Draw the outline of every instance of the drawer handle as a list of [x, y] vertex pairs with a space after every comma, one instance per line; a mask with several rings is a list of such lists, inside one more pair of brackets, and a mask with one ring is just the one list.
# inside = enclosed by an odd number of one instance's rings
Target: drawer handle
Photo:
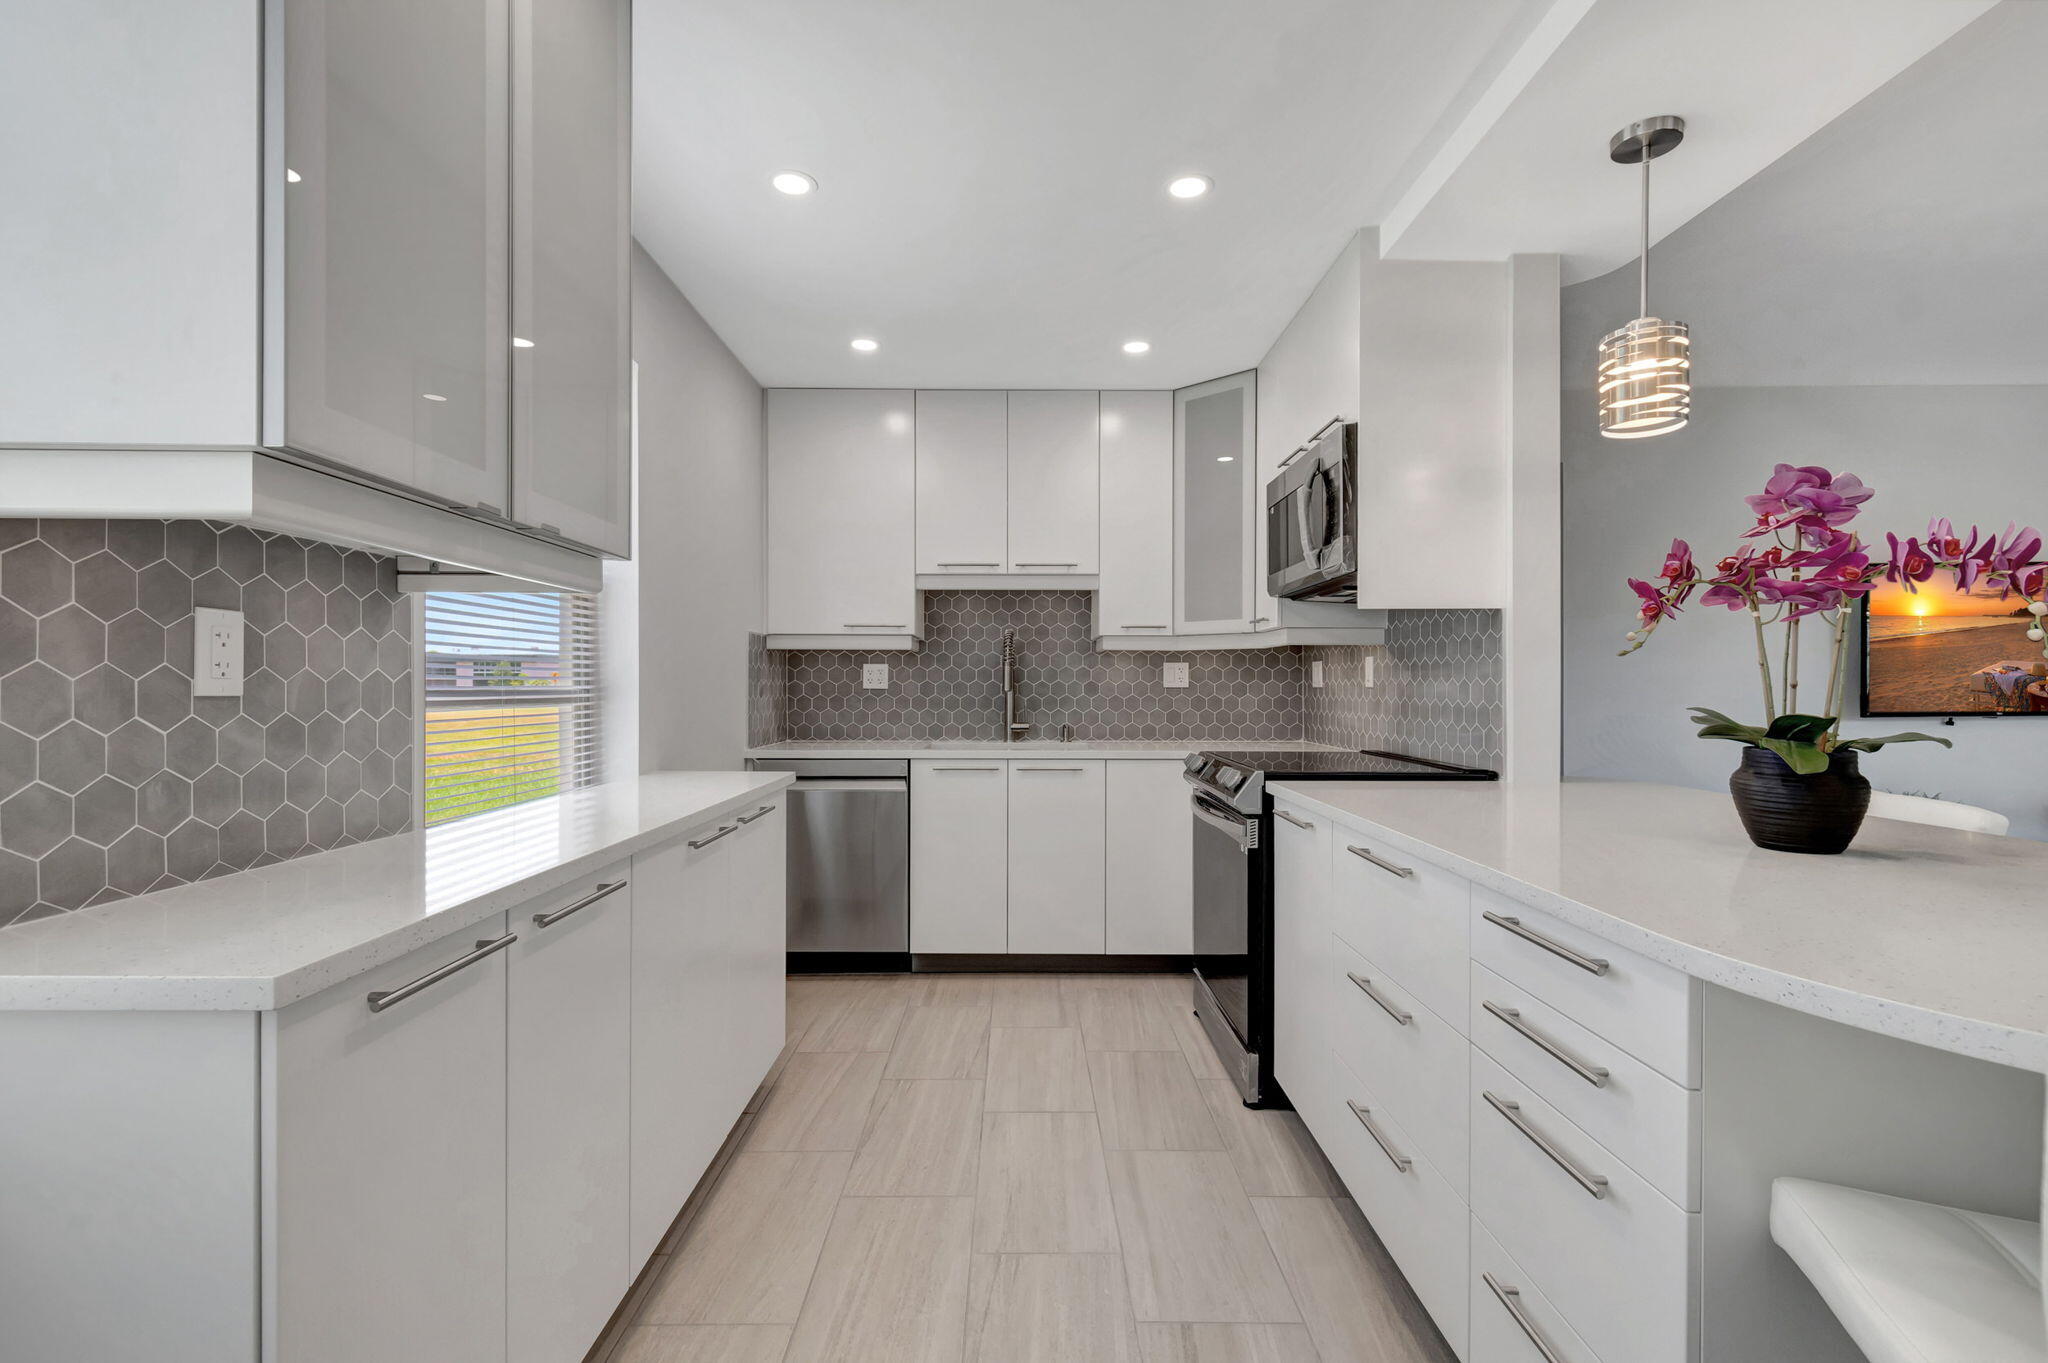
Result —
[[513, 944], [517, 939], [516, 934], [508, 934], [500, 938], [478, 940], [471, 952], [431, 971], [410, 982], [388, 991], [373, 991], [367, 995], [367, 1004], [371, 1012], [381, 1012]]
[[1040, 567], [1063, 568], [1072, 568], [1080, 566], [1075, 562], [1055, 562], [1021, 561], [1014, 565], [1020, 568]]
[[1306, 830], [1311, 830], [1315, 827], [1313, 823], [1302, 819], [1284, 810], [1276, 809], [1274, 812], [1276, 816], [1297, 827]]
[[532, 921], [537, 928], [545, 928], [570, 916], [623, 888], [628, 882], [622, 881], [599, 884], [593, 892], [555, 911], [535, 914]]
[[860, 630], [902, 630], [910, 628], [907, 624], [866, 623], [849, 623], [842, 625], [842, 628]]
[[978, 568], [997, 569], [1001, 565], [996, 562], [953, 562], [941, 561], [937, 566], [941, 568]]
[[1378, 1145], [1397, 1170], [1404, 1173], [1412, 1172], [1413, 1159], [1400, 1153], [1379, 1128], [1370, 1115], [1370, 1110], [1351, 1100], [1345, 1100], [1353, 1115]]
[[1169, 628], [1163, 624], [1123, 624], [1118, 628], [1127, 629], [1162, 630]]
[[1406, 878], [1412, 878], [1414, 874], [1413, 868], [1400, 866], [1378, 857], [1368, 849], [1357, 846], [1347, 846], [1347, 851], [1374, 865], [1395, 875]]
[[1604, 959], [1587, 956], [1546, 935], [1527, 927], [1519, 918], [1483, 911], [1484, 919], [1554, 954], [1580, 968], [1597, 976], [1606, 974], [1610, 967], [1610, 962]]
[[747, 825], [773, 812], [776, 807], [772, 805], [764, 805], [752, 813], [738, 816], [737, 823], [741, 825]]
[[1483, 1005], [1485, 1010], [1498, 1018], [1513, 1030], [1595, 1087], [1605, 1087], [1611, 1073], [1607, 1068], [1587, 1063], [1522, 1019], [1520, 1010], [1484, 1000]]
[[722, 826], [713, 835], [700, 839], [690, 840], [687, 845], [690, 849], [695, 850], [703, 848], [736, 831], [738, 824]]
[[1503, 1117], [1571, 1177], [1590, 1195], [1597, 1199], [1604, 1199], [1610, 1182], [1605, 1176], [1588, 1173], [1535, 1128], [1522, 1113], [1519, 1102], [1500, 1098], [1490, 1091], [1484, 1091], [1483, 1096]]
[[1077, 766], [1061, 766], [1057, 767], [1037, 766], [1025, 766], [1016, 769], [1025, 772], [1081, 772], [1087, 769]]
[[1002, 770], [999, 766], [937, 766], [931, 769], [935, 772], [994, 772]]
[[1509, 1314], [1513, 1321], [1538, 1352], [1545, 1363], [1567, 1363], [1563, 1356], [1554, 1349], [1527, 1313], [1522, 1303], [1521, 1293], [1517, 1287], [1504, 1285], [1489, 1272], [1482, 1272], [1483, 1280]]
[[1371, 981], [1354, 973], [1347, 972], [1347, 978], [1362, 992], [1399, 1024], [1403, 1026], [1412, 1025], [1413, 1014], [1396, 1007], [1372, 987]]

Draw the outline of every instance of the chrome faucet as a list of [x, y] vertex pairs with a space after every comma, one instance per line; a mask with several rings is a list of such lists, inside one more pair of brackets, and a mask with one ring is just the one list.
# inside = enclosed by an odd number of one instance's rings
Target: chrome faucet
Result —
[[1016, 722], [1016, 691], [1015, 678], [1016, 666], [1014, 629], [1004, 628], [1001, 642], [1001, 661], [1004, 703], [1004, 742], [1016, 742], [1033, 728], [1030, 724]]

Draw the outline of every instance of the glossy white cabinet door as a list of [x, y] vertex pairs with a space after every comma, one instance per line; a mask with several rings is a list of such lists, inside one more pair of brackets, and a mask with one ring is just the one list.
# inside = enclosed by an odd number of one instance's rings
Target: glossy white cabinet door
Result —
[[1092, 391], [1014, 391], [1008, 394], [1008, 540], [1010, 572], [1096, 574], [1099, 562], [1099, 394]]
[[267, 142], [283, 155], [267, 166], [272, 204], [282, 204], [282, 231], [267, 251], [266, 440], [456, 503], [508, 509], [508, 0], [269, 0], [270, 21], [282, 24], [282, 95]]
[[554, 1363], [579, 1357], [595, 1342], [635, 1274], [628, 1257], [632, 892], [628, 863], [620, 862], [513, 912], [510, 923], [520, 937], [508, 954], [507, 1339], [509, 1363]]
[[1106, 951], [1110, 954], [1189, 954], [1193, 949], [1192, 902], [1193, 821], [1182, 761], [1135, 760], [1106, 762]]
[[915, 397], [917, 573], [991, 574], [1007, 571], [1007, 503], [1008, 395], [1002, 391], [920, 390]]
[[780, 792], [733, 817], [740, 830], [730, 837], [732, 909], [718, 936], [724, 1028], [705, 1091], [707, 1100], [725, 1104], [728, 1121], [736, 1121], [778, 1057], [785, 1041], [787, 921], [787, 797]]
[[1009, 799], [1007, 764], [1000, 760], [957, 759], [941, 761], [921, 760], [911, 763], [911, 950], [920, 953], [1002, 954], [1009, 949], [1007, 904]]
[[512, 518], [570, 540], [623, 557], [630, 549], [630, 458], [628, 442], [630, 366], [630, 115], [629, 0], [512, 0], [511, 168], [512, 334], [533, 344], [512, 349]]
[[1256, 468], [1256, 371], [1248, 371], [1176, 391], [1174, 401], [1176, 554], [1174, 558], [1175, 624], [1178, 633], [1241, 633], [1253, 630], [1255, 572], [1257, 503]]
[[1311, 1091], [1326, 1083], [1325, 1048], [1334, 1010], [1327, 1000], [1331, 916], [1328, 909], [1331, 835], [1325, 816], [1278, 802], [1271, 826], [1274, 887], [1274, 1072], [1281, 1085], [1306, 1114], [1317, 1096]]
[[1166, 391], [1106, 391], [1101, 394], [1101, 555], [1096, 611], [1099, 634], [1111, 636], [1167, 636], [1173, 633], [1173, 395]]
[[768, 632], [795, 634], [911, 634], [918, 626], [915, 581], [915, 467], [913, 394], [903, 390], [776, 390], [767, 394], [769, 587]]
[[633, 857], [634, 900], [632, 969], [630, 1262], [636, 1270], [655, 1251], [742, 1110], [745, 1099], [730, 1108], [712, 1101], [702, 1081], [716, 1068], [715, 1053], [729, 1044], [716, 977], [719, 964], [709, 949], [733, 905], [729, 841], [740, 827], [731, 819], [693, 829], [678, 839]]
[[371, 992], [394, 991], [507, 935], [501, 915], [264, 1017], [262, 1055], [265, 1358], [305, 1363], [388, 1363], [394, 1359], [433, 1359], [440, 1363], [502, 1363], [506, 1356], [507, 956], [502, 948], [376, 1013], [366, 1003]]
[[1104, 761], [1046, 759], [1009, 763], [1008, 950], [1012, 954], [1102, 954], [1105, 950], [1105, 829], [1106, 777]]

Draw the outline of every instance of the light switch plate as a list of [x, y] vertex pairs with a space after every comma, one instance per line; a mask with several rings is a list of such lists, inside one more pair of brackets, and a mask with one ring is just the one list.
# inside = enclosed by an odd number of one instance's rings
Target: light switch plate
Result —
[[1324, 663], [1320, 660], [1311, 660], [1310, 683], [1312, 687], [1319, 688], [1325, 686], [1324, 671]]
[[193, 695], [239, 697], [244, 691], [244, 618], [240, 611], [200, 607], [193, 611], [194, 636]]
[[867, 663], [863, 669], [863, 685], [865, 689], [887, 689], [889, 682], [887, 663]]
[[1179, 689], [1189, 687], [1189, 664], [1184, 661], [1176, 662], [1170, 661], [1163, 664], [1163, 685], [1168, 688]]

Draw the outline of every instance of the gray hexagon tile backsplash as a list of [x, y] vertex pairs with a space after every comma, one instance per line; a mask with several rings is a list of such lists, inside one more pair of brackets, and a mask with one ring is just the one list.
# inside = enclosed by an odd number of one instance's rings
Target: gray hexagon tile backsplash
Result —
[[[233, 526], [187, 521], [45, 520], [0, 520], [0, 926], [397, 832], [411, 824], [411, 618], [389, 559]], [[246, 622], [245, 693], [240, 699], [191, 696], [194, 606], [241, 610]]]

